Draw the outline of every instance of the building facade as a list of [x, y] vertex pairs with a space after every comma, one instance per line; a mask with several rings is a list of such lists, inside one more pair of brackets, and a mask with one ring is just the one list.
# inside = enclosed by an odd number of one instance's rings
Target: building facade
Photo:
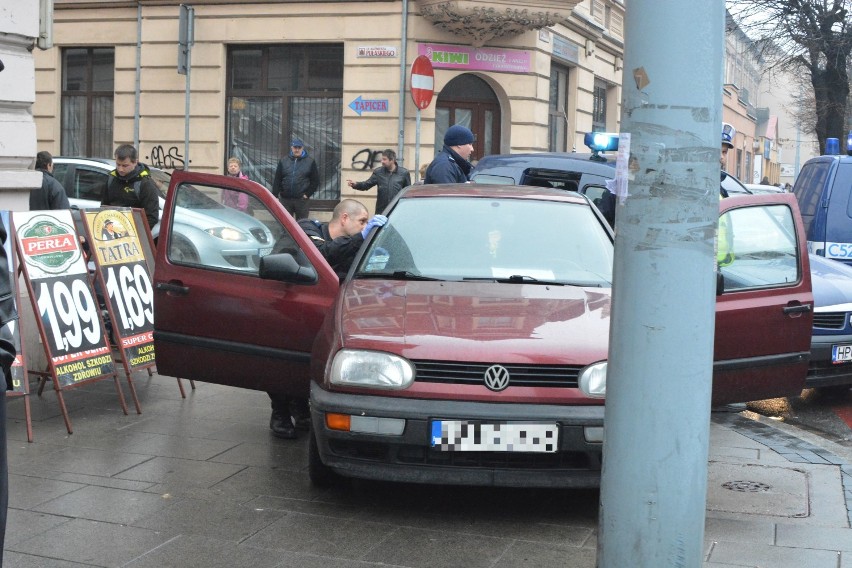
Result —
[[[174, 0], [55, 0], [54, 48], [35, 55], [37, 95], [34, 108], [39, 147], [57, 155], [110, 157], [116, 144], [133, 143], [138, 147], [141, 161], [168, 170], [186, 167], [195, 171], [223, 173], [227, 157], [237, 156], [249, 177], [270, 187], [278, 159], [287, 152], [291, 136], [299, 136], [320, 167], [322, 183], [311, 208], [328, 211], [341, 197], [353, 196], [372, 206], [375, 193], [354, 192], [344, 181], [366, 179], [385, 148], [397, 150], [402, 164], [410, 169], [431, 160], [447, 127], [463, 123], [478, 135], [473, 159], [492, 153], [582, 149], [582, 134], [592, 129], [619, 131], [623, 43], [624, 4], [621, 0], [537, 1], [526, 3], [430, 0], [291, 2], [199, 0], [192, 4], [194, 15], [188, 74], [178, 74], [181, 2]], [[420, 114], [419, 138], [416, 107], [409, 94], [410, 65], [421, 54], [429, 58], [434, 69], [434, 99]]]

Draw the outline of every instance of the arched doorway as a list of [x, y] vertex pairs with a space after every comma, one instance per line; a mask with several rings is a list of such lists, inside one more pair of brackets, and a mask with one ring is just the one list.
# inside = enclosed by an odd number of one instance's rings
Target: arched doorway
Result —
[[471, 158], [472, 162], [486, 155], [500, 153], [501, 114], [499, 101], [494, 91], [483, 79], [471, 74], [463, 74], [451, 80], [441, 91], [436, 102], [435, 129], [435, 152], [442, 150], [444, 134], [450, 125], [459, 124], [469, 127], [476, 136], [476, 141]]

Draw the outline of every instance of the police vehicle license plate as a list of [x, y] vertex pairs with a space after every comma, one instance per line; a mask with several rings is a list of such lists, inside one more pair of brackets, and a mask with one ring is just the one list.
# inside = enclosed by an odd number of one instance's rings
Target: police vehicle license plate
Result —
[[553, 453], [557, 452], [559, 428], [558, 424], [529, 423], [433, 420], [431, 424], [431, 446], [441, 451], [463, 451]]
[[270, 254], [272, 251], [272, 247], [263, 247], [258, 249], [258, 253], [259, 257], [263, 257]]
[[842, 344], [838, 345], [832, 345], [832, 361], [834, 364], [848, 362], [852, 361], [852, 344]]

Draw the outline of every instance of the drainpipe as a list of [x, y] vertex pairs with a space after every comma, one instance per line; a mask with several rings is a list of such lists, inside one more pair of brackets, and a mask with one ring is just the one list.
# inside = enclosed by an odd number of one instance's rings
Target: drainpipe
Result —
[[404, 142], [405, 106], [405, 94], [407, 63], [407, 54], [408, 0], [402, 0], [402, 17], [401, 36], [400, 59], [399, 109], [398, 126], [398, 140], [397, 157], [400, 164], [404, 164], [404, 156], [403, 152]]
[[136, 57], [135, 91], [134, 110], [134, 129], [133, 140], [134, 146], [139, 152], [140, 132], [140, 109], [141, 87], [141, 57], [142, 11], [141, 3], [137, 3], [137, 34]]

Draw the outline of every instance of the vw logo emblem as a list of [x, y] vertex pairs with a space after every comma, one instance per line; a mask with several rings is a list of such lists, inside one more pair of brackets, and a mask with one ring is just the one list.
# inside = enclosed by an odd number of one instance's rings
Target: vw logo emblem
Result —
[[504, 367], [500, 365], [493, 365], [486, 370], [484, 374], [484, 381], [487, 388], [493, 391], [501, 391], [505, 389], [509, 386], [510, 375], [508, 370]]

